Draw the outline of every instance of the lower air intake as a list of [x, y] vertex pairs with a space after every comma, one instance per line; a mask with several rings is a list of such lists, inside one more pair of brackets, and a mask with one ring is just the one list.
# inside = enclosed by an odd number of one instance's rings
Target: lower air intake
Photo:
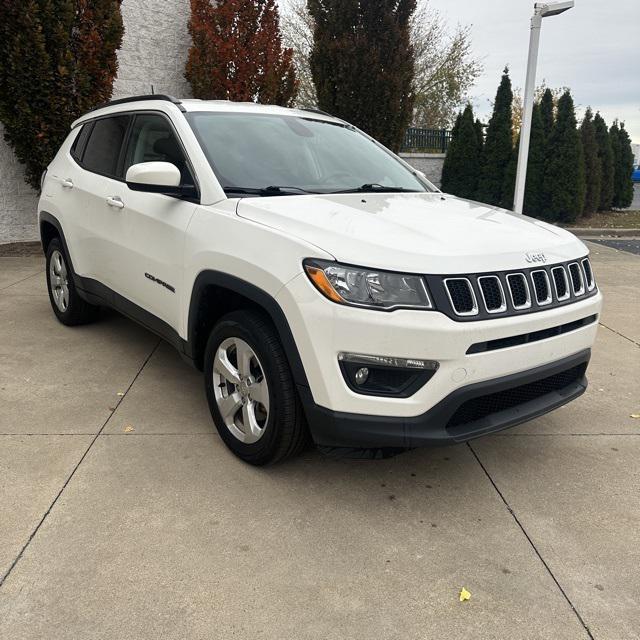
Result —
[[559, 391], [580, 380], [584, 375], [586, 364], [581, 364], [574, 367], [543, 379], [488, 395], [471, 399], [463, 403], [450, 418], [447, 424], [447, 429], [453, 428], [478, 421], [486, 417], [528, 402], [555, 391]]

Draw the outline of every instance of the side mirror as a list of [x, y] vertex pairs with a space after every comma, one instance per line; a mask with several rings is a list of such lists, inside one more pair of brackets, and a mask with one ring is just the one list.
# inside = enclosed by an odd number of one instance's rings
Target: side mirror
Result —
[[195, 196], [195, 188], [190, 185], [181, 186], [181, 174], [178, 168], [173, 164], [166, 162], [145, 162], [132, 165], [127, 171], [125, 180], [127, 185], [131, 190], [136, 191], [169, 195], [186, 196]]

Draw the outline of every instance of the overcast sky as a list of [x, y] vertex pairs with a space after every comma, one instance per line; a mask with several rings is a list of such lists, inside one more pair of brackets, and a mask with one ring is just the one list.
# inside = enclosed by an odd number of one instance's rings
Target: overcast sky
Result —
[[[640, 143], [640, 0], [575, 0], [575, 7], [561, 15], [545, 18], [543, 22], [536, 80], [538, 85], [543, 79], [549, 87], [569, 86], [580, 113], [587, 106], [600, 111], [609, 125], [616, 116], [624, 122], [633, 142]], [[530, 0], [430, 0], [430, 4], [445, 16], [450, 25], [459, 23], [472, 25], [473, 49], [484, 65], [484, 72], [471, 92], [474, 104], [482, 115], [489, 113], [503, 67], [508, 63], [513, 86], [524, 88], [530, 21], [534, 2]]]

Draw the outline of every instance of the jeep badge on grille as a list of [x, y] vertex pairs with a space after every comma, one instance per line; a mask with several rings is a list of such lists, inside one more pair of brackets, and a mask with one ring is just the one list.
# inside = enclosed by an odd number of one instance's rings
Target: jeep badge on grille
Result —
[[528, 263], [546, 263], [547, 259], [543, 252], [527, 252], [525, 254], [525, 258]]

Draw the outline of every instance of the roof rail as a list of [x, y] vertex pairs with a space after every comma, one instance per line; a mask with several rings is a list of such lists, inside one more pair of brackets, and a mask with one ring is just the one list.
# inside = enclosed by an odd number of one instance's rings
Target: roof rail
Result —
[[148, 95], [140, 95], [127, 97], [106, 102], [96, 106], [87, 112], [91, 112], [106, 107], [121, 104], [143, 101], [152, 100], [168, 101], [176, 105], [182, 112], [186, 112], [186, 109], [182, 106], [182, 102], [178, 99], [172, 96], [163, 94], [150, 94]]
[[298, 107], [299, 110], [306, 111], [323, 115], [331, 117], [336, 117], [329, 113], [320, 109], [313, 107]]

